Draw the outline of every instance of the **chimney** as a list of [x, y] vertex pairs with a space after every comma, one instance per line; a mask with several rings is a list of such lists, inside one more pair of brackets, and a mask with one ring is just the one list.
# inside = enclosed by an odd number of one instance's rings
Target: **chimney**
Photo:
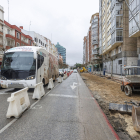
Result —
[[21, 29], [23, 29], [23, 26], [20, 26]]

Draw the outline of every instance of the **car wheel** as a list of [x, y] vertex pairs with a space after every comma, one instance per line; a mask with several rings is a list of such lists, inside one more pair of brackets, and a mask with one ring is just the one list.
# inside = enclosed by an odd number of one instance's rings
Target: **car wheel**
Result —
[[128, 96], [132, 96], [132, 88], [128, 85], [126, 85], [124, 89], [126, 95]]

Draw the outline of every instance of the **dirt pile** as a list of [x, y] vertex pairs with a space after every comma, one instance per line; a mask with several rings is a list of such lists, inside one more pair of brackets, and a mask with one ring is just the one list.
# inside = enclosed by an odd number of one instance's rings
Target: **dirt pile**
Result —
[[140, 93], [136, 93], [131, 97], [126, 96], [124, 92], [122, 92], [120, 88], [120, 84], [111, 80], [112, 79], [108, 79], [87, 73], [82, 73], [81, 75], [83, 79], [87, 85], [98, 102], [100, 106], [108, 118], [108, 119], [118, 134], [121, 140], [139, 140], [140, 138], [140, 133], [136, 132], [133, 127], [132, 120], [132, 116], [127, 114], [121, 114], [117, 112], [110, 112], [109, 109], [109, 103], [113, 103], [124, 104], [124, 101], [130, 101], [131, 99], [140, 101]]

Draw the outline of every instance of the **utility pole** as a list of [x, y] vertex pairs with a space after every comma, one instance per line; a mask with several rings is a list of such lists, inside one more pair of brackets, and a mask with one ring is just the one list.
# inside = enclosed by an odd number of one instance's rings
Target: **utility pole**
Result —
[[9, 0], [8, 1], [8, 23], [9, 21]]

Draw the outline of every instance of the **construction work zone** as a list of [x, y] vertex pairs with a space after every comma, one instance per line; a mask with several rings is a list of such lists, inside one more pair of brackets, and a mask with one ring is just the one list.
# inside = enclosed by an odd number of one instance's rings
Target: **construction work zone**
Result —
[[7, 100], [9, 103], [9, 105], [6, 116], [7, 118], [16, 117], [14, 118], [19, 118], [22, 113], [27, 109], [29, 108], [30, 104], [30, 102], [29, 97], [27, 92], [28, 88], [27, 87], [23, 89], [18, 91], [11, 94], [11, 98], [10, 96]]
[[54, 85], [52, 77], [50, 80], [49, 78], [49, 83], [47, 89], [51, 89], [54, 88]]
[[[130, 102], [130, 100], [132, 100], [138, 102], [140, 101], [140, 92], [134, 92], [132, 97], [126, 95], [123, 91], [122, 93], [120, 86], [122, 85], [121, 82], [119, 82], [113, 79], [106, 77], [98, 76], [93, 74], [87, 73], [81, 73], [82, 78], [90, 90], [95, 99], [97, 100], [100, 106], [108, 118], [109, 121], [121, 139], [123, 139], [122, 134], [122, 133], [126, 135], [131, 139], [138, 140], [140, 139], [140, 133], [136, 131], [138, 130], [140, 130], [135, 127], [135, 123], [138, 128], [140, 123], [139, 107], [133, 105], [135, 104], [130, 105], [130, 103], [128, 108], [126, 108], [124, 106], [126, 105], [126, 102]], [[110, 110], [109, 108], [111, 103], [112, 104], [115, 106], [113, 107], [118, 109], [118, 110]], [[122, 111], [117, 111], [120, 110], [121, 110], [122, 105], [124, 107], [124, 108]], [[133, 113], [135, 116], [133, 117], [132, 114], [133, 111], [134, 110], [135, 113]], [[136, 119], [132, 120], [132, 118], [134, 118]], [[136, 107], [133, 109], [133, 106]], [[115, 78], [117, 79], [117, 75]]]
[[37, 84], [36, 84], [32, 98], [33, 99], [39, 99], [37, 100], [41, 99], [42, 96], [44, 96], [45, 92], [43, 85], [43, 83], [41, 82]]

